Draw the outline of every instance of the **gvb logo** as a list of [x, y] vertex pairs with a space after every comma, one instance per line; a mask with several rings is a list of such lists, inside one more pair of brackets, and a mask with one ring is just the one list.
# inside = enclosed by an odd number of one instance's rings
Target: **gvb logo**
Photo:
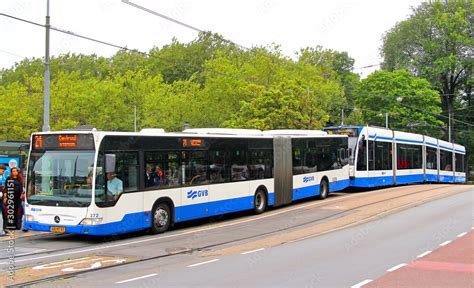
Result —
[[194, 191], [192, 190], [187, 192], [187, 198], [191, 199], [195, 199], [195, 198], [208, 196], [208, 190], [196, 190]]
[[313, 176], [305, 176], [303, 179], [303, 183], [313, 182], [315, 179], [315, 177]]

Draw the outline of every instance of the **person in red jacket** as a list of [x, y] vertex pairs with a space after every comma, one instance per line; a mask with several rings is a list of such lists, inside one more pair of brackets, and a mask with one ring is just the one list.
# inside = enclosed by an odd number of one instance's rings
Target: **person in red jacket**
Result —
[[21, 173], [17, 167], [12, 167], [10, 176], [6, 180], [5, 185], [3, 189], [3, 204], [5, 208], [5, 212], [3, 218], [3, 226], [4, 230], [10, 229], [11, 230], [17, 230], [21, 229], [22, 215], [22, 197], [24, 197], [23, 190], [23, 181]]

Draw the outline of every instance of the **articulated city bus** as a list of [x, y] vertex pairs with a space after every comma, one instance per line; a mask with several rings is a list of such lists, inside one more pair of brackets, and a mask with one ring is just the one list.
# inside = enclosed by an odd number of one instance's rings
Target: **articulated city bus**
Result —
[[288, 204], [295, 200], [315, 196], [324, 199], [328, 193], [346, 188], [349, 184], [348, 137], [341, 135], [329, 135], [325, 132], [289, 130], [269, 131], [229, 129], [188, 129], [181, 133], [166, 133], [161, 129], [148, 129], [134, 133], [93, 131], [67, 131], [32, 134], [28, 166], [25, 228], [29, 230], [96, 235], [112, 235], [148, 229], [153, 233], [165, 232], [173, 223], [251, 209], [256, 213], [263, 213], [268, 206], [275, 207]]
[[418, 134], [395, 131], [389, 129], [364, 126], [338, 126], [323, 129], [330, 134], [348, 135], [349, 139], [349, 149], [352, 153], [350, 159], [350, 187], [373, 187], [404, 184], [428, 182], [461, 183], [466, 181], [466, 151], [464, 146]]

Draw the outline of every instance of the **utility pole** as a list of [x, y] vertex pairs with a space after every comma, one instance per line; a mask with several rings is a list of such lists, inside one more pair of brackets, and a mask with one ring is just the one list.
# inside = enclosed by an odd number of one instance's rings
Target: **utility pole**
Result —
[[342, 107], [341, 112], [341, 126], [344, 126], [344, 110]]
[[388, 114], [390, 113], [386, 112], [385, 114], [386, 118], [386, 127], [388, 130], [389, 126], [389, 119]]
[[49, 0], [47, 0], [47, 6], [46, 23], [45, 27], [46, 27], [45, 52], [45, 56], [44, 87], [44, 105], [43, 126], [43, 131], [50, 131], [50, 63], [49, 54], [50, 32], [50, 27], [49, 4]]
[[450, 142], [452, 142], [451, 135], [451, 108], [449, 108], [448, 115], [448, 142], [452, 143]]

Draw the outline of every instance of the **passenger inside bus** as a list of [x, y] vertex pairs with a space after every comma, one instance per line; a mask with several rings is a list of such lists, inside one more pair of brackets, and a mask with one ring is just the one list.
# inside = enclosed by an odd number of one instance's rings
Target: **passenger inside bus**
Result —
[[107, 173], [107, 190], [110, 194], [111, 193], [115, 200], [118, 199], [118, 198], [123, 191], [123, 181], [118, 178], [117, 178], [115, 173]]
[[159, 165], [156, 165], [154, 174], [153, 175], [153, 185], [156, 186], [160, 186], [164, 184], [164, 175], [163, 171]]

